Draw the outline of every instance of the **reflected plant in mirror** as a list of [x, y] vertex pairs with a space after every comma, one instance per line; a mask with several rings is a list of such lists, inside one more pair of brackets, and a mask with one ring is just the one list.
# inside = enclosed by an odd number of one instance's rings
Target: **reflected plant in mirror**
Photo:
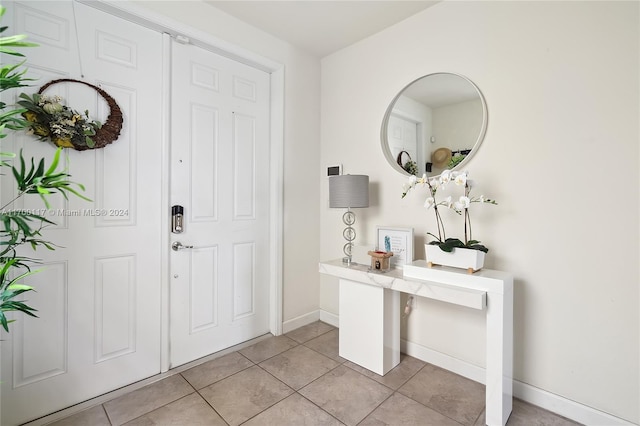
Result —
[[381, 142], [383, 153], [392, 167], [403, 174], [436, 176], [447, 170], [460, 169], [478, 149], [485, 135], [487, 123], [487, 110], [486, 103], [478, 87], [467, 78], [454, 73], [435, 73], [418, 78], [403, 88], [390, 103], [383, 120], [381, 132]]
[[[429, 195], [425, 201], [424, 206], [427, 210], [433, 209], [436, 221], [437, 233], [427, 232], [428, 235], [436, 239], [428, 244], [436, 245], [446, 252], [451, 252], [457, 247], [477, 250], [487, 253], [488, 249], [477, 240], [473, 240], [469, 209], [470, 205], [474, 203], [497, 205], [496, 201], [483, 195], [477, 196], [472, 196], [471, 191], [475, 183], [468, 178], [468, 171], [459, 172], [446, 170], [438, 177], [427, 178], [426, 174], [421, 178], [410, 176], [408, 182], [403, 185], [402, 199], [418, 185], [427, 186]], [[464, 241], [458, 238], [447, 238], [439, 207], [451, 210], [464, 217]], [[451, 194], [441, 201], [436, 200], [437, 192], [446, 188], [451, 181], [457, 186], [464, 186], [464, 191], [457, 201], [453, 201]]]

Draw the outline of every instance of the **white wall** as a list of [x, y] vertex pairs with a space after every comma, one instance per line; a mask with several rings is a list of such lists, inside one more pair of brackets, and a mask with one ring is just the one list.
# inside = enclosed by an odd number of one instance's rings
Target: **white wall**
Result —
[[[327, 208], [328, 190], [323, 166], [341, 162], [345, 172], [371, 175], [371, 208], [358, 210], [358, 242], [373, 242], [376, 225], [415, 227], [417, 258], [424, 258], [423, 236], [435, 223], [422, 207], [425, 194], [400, 198], [404, 178], [388, 166], [378, 144], [381, 121], [389, 102], [406, 83], [426, 74], [447, 71], [463, 74], [477, 84], [487, 100], [489, 113], [488, 131], [480, 151], [469, 163], [470, 176], [478, 181], [480, 192], [497, 199], [500, 205], [474, 209], [474, 236], [490, 247], [487, 267], [513, 272], [515, 278], [515, 380], [634, 422], [639, 422], [639, 217], [639, 130], [639, 11], [637, 2], [469, 2], [445, 1], [399, 24], [322, 60], [320, 198], [321, 206], [321, 259], [341, 257], [341, 211]], [[403, 328], [403, 337], [417, 344], [484, 366], [483, 317], [438, 303], [422, 301]], [[320, 308], [337, 315], [337, 282], [322, 276]]]
[[284, 282], [283, 318], [285, 322], [318, 309], [319, 282], [317, 265], [319, 257], [319, 189], [314, 176], [308, 170], [319, 170], [319, 80], [320, 64], [318, 59], [223, 12], [200, 1], [140, 1], [135, 3], [201, 30], [229, 43], [285, 65], [284, 190]]
[[479, 133], [482, 128], [483, 116], [482, 104], [480, 99], [472, 100], [444, 106], [433, 109], [433, 134], [436, 140], [433, 146], [433, 150], [443, 147], [447, 147], [454, 151], [471, 149], [478, 138]]

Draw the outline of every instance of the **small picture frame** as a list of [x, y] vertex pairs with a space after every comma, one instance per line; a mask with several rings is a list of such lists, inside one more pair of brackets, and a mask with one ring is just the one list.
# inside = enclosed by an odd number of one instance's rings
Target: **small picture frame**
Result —
[[390, 258], [392, 268], [397, 268], [402, 269], [404, 265], [413, 262], [413, 228], [400, 228], [377, 226], [377, 250], [393, 252], [393, 257]]

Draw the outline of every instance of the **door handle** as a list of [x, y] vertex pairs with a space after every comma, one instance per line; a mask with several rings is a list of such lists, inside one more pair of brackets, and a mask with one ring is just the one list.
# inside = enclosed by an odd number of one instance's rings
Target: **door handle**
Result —
[[195, 248], [191, 245], [184, 245], [180, 242], [178, 241], [174, 242], [173, 241], [171, 248], [173, 249], [171, 250], [177, 251], [185, 249], [190, 249]]

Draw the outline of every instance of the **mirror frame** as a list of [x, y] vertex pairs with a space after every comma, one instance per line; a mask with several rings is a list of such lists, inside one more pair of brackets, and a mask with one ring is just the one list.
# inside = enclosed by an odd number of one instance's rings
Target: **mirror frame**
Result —
[[[388, 122], [397, 101], [407, 88], [419, 81], [432, 76], [443, 75], [453, 75], [461, 78], [470, 84], [476, 91], [480, 99], [482, 107], [482, 125], [479, 134], [470, 151], [462, 161], [450, 170], [458, 170], [467, 164], [470, 159], [474, 156], [485, 137], [488, 123], [488, 111], [486, 101], [478, 86], [465, 76], [460, 74], [449, 72], [436, 72], [419, 77], [403, 87], [397, 95], [393, 98], [386, 111], [382, 122], [381, 133], [381, 145], [385, 158], [392, 168], [406, 176], [411, 176], [411, 174], [404, 170], [393, 157], [390, 150], [387, 137], [388, 131]], [[433, 175], [427, 174], [428, 177], [437, 177], [441, 174]]]

